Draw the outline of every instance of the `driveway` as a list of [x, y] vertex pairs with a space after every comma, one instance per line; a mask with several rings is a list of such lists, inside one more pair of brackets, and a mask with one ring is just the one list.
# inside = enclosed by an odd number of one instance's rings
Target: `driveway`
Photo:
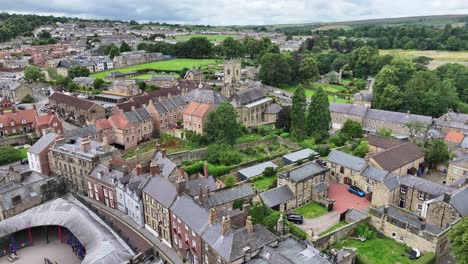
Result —
[[308, 234], [312, 236], [318, 236], [318, 234], [337, 224], [338, 223], [340, 218], [340, 214], [339, 213], [335, 211], [331, 211], [319, 217], [314, 218], [312, 219], [304, 218], [303, 220], [303, 224], [301, 225], [296, 225]]
[[372, 203], [365, 197], [360, 197], [347, 191], [349, 186], [344, 184], [330, 183], [329, 188], [329, 194], [328, 198], [335, 200], [333, 210], [341, 214], [345, 212], [350, 208], [354, 208], [362, 211], [369, 207]]

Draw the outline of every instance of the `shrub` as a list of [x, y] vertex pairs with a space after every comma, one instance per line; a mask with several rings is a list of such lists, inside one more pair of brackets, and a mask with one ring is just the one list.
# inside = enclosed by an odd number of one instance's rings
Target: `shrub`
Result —
[[23, 103], [34, 103], [34, 98], [30, 95], [29, 94], [25, 96], [21, 101]]
[[224, 182], [225, 186], [225, 187], [230, 188], [232, 188], [237, 182], [237, 177], [233, 175], [228, 175], [225, 180]]
[[329, 155], [330, 151], [330, 149], [329, 145], [321, 144], [323, 145], [318, 145], [317, 149], [316, 150], [319, 154], [321, 157], [325, 157]]
[[338, 132], [334, 134], [334, 135], [329, 138], [329, 143], [339, 147], [344, 145], [346, 143], [347, 139], [340, 130]]
[[8, 146], [1, 146], [0, 149], [0, 165], [2, 165], [14, 162], [21, 159], [21, 152], [17, 149], [11, 146], [7, 145]]
[[263, 176], [268, 177], [274, 176], [276, 174], [276, 170], [272, 167], [266, 167], [263, 173]]
[[371, 239], [375, 237], [376, 236], [376, 232], [373, 228], [366, 224], [359, 224], [355, 229], [356, 234], [367, 239]]
[[290, 134], [291, 133], [285, 132], [283, 133], [281, 133], [280, 136], [282, 138], [289, 138]]
[[289, 228], [289, 232], [294, 236], [302, 240], [306, 240], [309, 236], [307, 233], [300, 228], [293, 224], [288, 221], [287, 220], [287, 224]]
[[232, 148], [226, 144], [211, 144], [207, 149], [207, 160], [208, 162], [213, 164], [228, 165], [237, 164], [241, 162], [242, 161], [242, 157], [240, 153], [238, 151], [232, 150]]
[[316, 142], [315, 138], [311, 137], [311, 138], [306, 139], [300, 142], [300, 146], [304, 148], [306, 148], [315, 149], [316, 147]]

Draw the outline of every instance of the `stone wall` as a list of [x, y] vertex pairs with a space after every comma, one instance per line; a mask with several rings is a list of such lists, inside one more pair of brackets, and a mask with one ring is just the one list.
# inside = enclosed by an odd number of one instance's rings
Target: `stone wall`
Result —
[[349, 236], [353, 233], [356, 226], [362, 223], [367, 223], [369, 220], [369, 218], [364, 218], [364, 219], [349, 224], [329, 233], [323, 236], [316, 239], [312, 242], [315, 247], [320, 250], [324, 250], [341, 239]]
[[29, 139], [28, 135], [20, 135], [16, 136], [8, 137], [0, 139], [0, 146], [11, 145], [22, 145], [27, 144], [29, 143]]

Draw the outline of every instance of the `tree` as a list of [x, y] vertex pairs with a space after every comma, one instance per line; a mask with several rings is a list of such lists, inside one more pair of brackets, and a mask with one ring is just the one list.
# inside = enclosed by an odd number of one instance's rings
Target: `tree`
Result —
[[47, 30], [42, 30], [37, 36], [38, 38], [43, 39], [50, 39], [52, 37], [50, 32], [46, 31]]
[[234, 187], [237, 182], [237, 180], [236, 176], [232, 175], [228, 175], [225, 180], [224, 183], [226, 188], [230, 188]]
[[382, 128], [377, 131], [377, 135], [384, 137], [388, 137], [388, 138], [392, 137], [393, 131], [392, 133], [392, 129]]
[[382, 109], [390, 111], [400, 111], [402, 107], [402, 102], [403, 102], [402, 98], [403, 96], [401, 92], [397, 86], [390, 84], [383, 89], [383, 93], [379, 96], [375, 103], [375, 107], [379, 109]]
[[39, 67], [33, 66], [28, 66], [25, 68], [24, 75], [24, 80], [27, 82], [38, 82], [43, 81], [44, 77]]
[[88, 68], [84, 66], [81, 66], [77, 65], [72, 67], [68, 70], [68, 76], [72, 79], [74, 79], [76, 77], [88, 77], [90, 74], [90, 72]]
[[132, 50], [130, 46], [124, 41], [123, 40], [120, 46], [119, 50], [122, 54], [122, 52], [127, 52]]
[[217, 144], [216, 143], [208, 146], [207, 151], [207, 161], [212, 164], [216, 164], [223, 165], [227, 166], [240, 163], [242, 161], [242, 157], [241, 155], [238, 151], [232, 150], [231, 146], [225, 143]]
[[454, 85], [457, 91], [458, 96], [464, 103], [468, 103], [468, 68], [462, 65], [453, 63], [455, 64], [445, 64], [438, 67], [435, 71], [440, 80], [452, 80]]
[[119, 56], [120, 54], [120, 53], [119, 49], [115, 46], [114, 45], [110, 47], [108, 51], [108, 55], [110, 59], [114, 59], [115, 56]]
[[316, 91], [311, 97], [311, 102], [309, 106], [307, 118], [307, 134], [319, 140], [320, 140], [326, 137], [330, 128], [331, 122], [331, 116], [330, 114], [328, 97], [324, 90], [320, 86]]
[[450, 159], [450, 153], [447, 144], [441, 139], [434, 139], [427, 142], [426, 141], [425, 148], [425, 160], [433, 166], [444, 163]]
[[295, 91], [292, 99], [291, 118], [291, 136], [296, 139], [300, 140], [304, 139], [307, 133], [306, 128], [306, 100], [305, 91], [302, 85], [298, 85]]
[[105, 85], [105, 81], [102, 79], [98, 78], [94, 80], [93, 85], [94, 89], [98, 90], [103, 88]]
[[286, 59], [283, 55], [274, 53], [266, 53], [260, 60], [261, 66], [259, 74], [260, 79], [266, 84], [276, 86], [280, 84], [286, 84], [290, 82], [291, 78], [290, 73], [291, 75], [291, 70], [289, 65]]
[[354, 50], [351, 55], [351, 59], [353, 72], [356, 76], [363, 78], [367, 78], [367, 76], [372, 75], [373, 71], [373, 66], [375, 63], [375, 58], [378, 54], [378, 50], [372, 47], [366, 46]]
[[341, 131], [345, 137], [349, 139], [358, 138], [362, 137], [362, 127], [360, 123], [349, 119], [343, 124]]
[[67, 88], [68, 92], [73, 92], [79, 89], [78, 85], [77, 84], [73, 82], [69, 82], [67, 85]]
[[287, 106], [283, 106], [281, 111], [278, 114], [276, 121], [275, 126], [280, 129], [283, 129], [284, 132], [289, 132], [291, 127], [291, 108]]
[[299, 74], [300, 78], [303, 82], [316, 81], [319, 77], [320, 76], [319, 71], [317, 64], [317, 63], [314, 58], [310, 57], [305, 57], [301, 62], [299, 68]]
[[207, 121], [204, 128], [204, 132], [207, 136], [208, 141], [213, 142], [222, 143], [226, 143], [230, 145], [235, 145], [236, 139], [242, 135], [242, 130], [240, 125], [237, 120], [237, 112], [231, 104], [225, 102], [220, 104], [216, 110], [208, 114]]
[[146, 82], [141, 80], [137, 80], [136, 83], [141, 91], [145, 91], [147, 88], [147, 84]]
[[134, 20], [130, 20], [129, 23], [129, 25], [139, 25], [139, 23], [138, 22]]
[[[405, 124], [409, 131], [409, 136], [410, 140], [414, 141], [415, 136], [420, 135], [424, 135], [427, 133], [428, 127], [426, 124], [420, 121], [410, 121]], [[427, 136], [424, 136], [424, 140], [426, 137]]]
[[463, 264], [468, 264], [468, 255], [466, 250], [468, 247], [468, 217], [465, 216], [462, 220], [457, 223], [449, 232], [449, 238], [452, 251], [456, 259], [456, 263]]
[[364, 140], [363, 139], [353, 151], [353, 155], [359, 157], [364, 158], [367, 154], [369, 150], [369, 145], [367, 141]]
[[227, 37], [221, 44], [222, 50], [223, 50], [223, 54], [226, 59], [230, 59], [242, 57], [244, 53], [243, 45], [237, 40], [231, 37]]

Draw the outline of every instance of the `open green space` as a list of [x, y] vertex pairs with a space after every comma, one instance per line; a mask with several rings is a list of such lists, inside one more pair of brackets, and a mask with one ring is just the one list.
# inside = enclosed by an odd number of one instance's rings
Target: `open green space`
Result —
[[409, 260], [406, 250], [410, 248], [404, 244], [387, 237], [381, 238], [377, 237], [363, 242], [349, 238], [339, 241], [336, 246], [337, 248], [350, 247], [357, 248], [358, 257], [356, 263], [360, 263], [365, 264], [369, 263], [378, 264], [390, 264], [399, 263], [403, 264], [420, 263], [433, 263], [429, 261], [433, 256], [433, 253], [428, 253], [415, 260]]
[[307, 204], [294, 210], [294, 214], [295, 213], [299, 214], [306, 218], [312, 219], [320, 216], [328, 212], [328, 209], [325, 207], [316, 202], [311, 202]]
[[320, 233], [319, 232], [319, 236], [322, 236], [338, 229], [342, 227], [347, 225], [348, 223], [345, 221], [340, 221], [340, 222], [333, 226]]
[[180, 71], [184, 68], [196, 68], [200, 67], [204, 68], [210, 65], [217, 64], [217, 59], [173, 59], [171, 60], [159, 61], [146, 63], [119, 68], [115, 68], [110, 70], [103, 71], [96, 73], [90, 75], [90, 77], [99, 78], [103, 78], [107, 75], [112, 72], [119, 72], [126, 73], [139, 70], [147, 70], [170, 71]]
[[258, 190], [268, 190], [277, 180], [277, 175], [275, 175], [267, 177], [263, 176], [257, 177], [249, 182], [251, 182], [251, 184], [252, 188]]
[[139, 75], [133, 76], [127, 79], [133, 79], [146, 80], [150, 80], [152, 77], [157, 76], [175, 76], [173, 77], [177, 78], [180, 76], [176, 74], [175, 75], [165, 74], [143, 74]]
[[398, 56], [406, 58], [413, 58], [421, 56], [426, 56], [438, 61], [451, 61], [455, 62], [460, 61], [468, 61], [468, 51], [455, 51], [433, 50], [412, 50], [392, 49], [387, 50], [379, 50], [379, 55], [385, 55], [389, 54], [391, 55]]
[[195, 37], [206, 37], [209, 41], [216, 42], [220, 42], [229, 37], [235, 38], [238, 36], [234, 34], [213, 35], [199, 34], [190, 34], [188, 35], [176, 36], [175, 39], [179, 41], [187, 41], [192, 38]]
[[18, 148], [18, 149], [20, 152], [21, 158], [23, 159], [27, 158], [27, 152], [29, 148]]
[[[331, 92], [338, 93], [343, 90], [344, 90], [344, 86], [325, 84], [321, 84], [315, 83], [313, 84], [317, 86], [315, 87], [321, 87], [327, 92]], [[342, 103], [349, 103], [349, 100], [333, 95], [328, 95], [329, 101], [330, 102], [337, 101], [335, 102]], [[296, 89], [296, 86], [280, 86], [281, 89], [291, 93], [294, 93]], [[305, 94], [308, 100], [309, 100], [311, 96], [315, 93], [315, 91], [311, 89], [305, 89]]]

